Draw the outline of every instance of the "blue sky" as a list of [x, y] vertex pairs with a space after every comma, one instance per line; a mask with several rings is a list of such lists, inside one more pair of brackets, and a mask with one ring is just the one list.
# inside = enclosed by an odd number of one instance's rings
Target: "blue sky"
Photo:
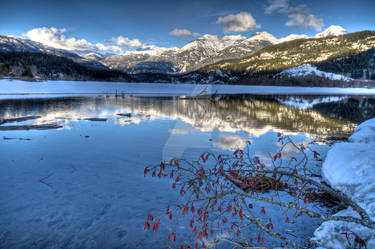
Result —
[[[130, 48], [134, 48], [140, 45], [154, 45], [163, 47], [182, 46], [187, 42], [196, 38], [199, 34], [224, 35], [242, 35], [247, 37], [258, 31], [266, 31], [279, 38], [286, 36], [292, 33], [312, 36], [331, 25], [339, 25], [351, 32], [368, 29], [375, 30], [375, 1], [371, 0], [309, 1], [295, 0], [272, 0], [268, 1], [254, 0], [241, 1], [237, 0], [207, 0], [173, 1], [169, 0], [149, 1], [142, 0], [134, 1], [115, 1], [111, 0], [101, 1], [94, 0], [88, 1], [45, 1], [31, 0], [23, 1], [14, 0], [0, 2], [0, 34], [21, 36], [34, 29], [43, 27], [47, 28], [56, 27], [54, 33], [57, 37], [74, 38], [70, 43], [83, 39], [93, 46], [98, 43], [108, 46], [120, 46], [125, 49], [130, 43]], [[175, 29], [185, 30], [177, 34], [180, 38], [170, 34]], [[34, 39], [42, 33], [36, 31], [28, 36]], [[124, 39], [119, 43], [117, 39], [120, 35]], [[279, 7], [268, 9], [272, 4]], [[246, 13], [239, 17], [238, 13]], [[238, 28], [238, 25], [246, 25]], [[46, 35], [45, 30], [42, 35]], [[191, 37], [187, 31], [191, 32]], [[82, 42], [80, 46], [85, 46]]]

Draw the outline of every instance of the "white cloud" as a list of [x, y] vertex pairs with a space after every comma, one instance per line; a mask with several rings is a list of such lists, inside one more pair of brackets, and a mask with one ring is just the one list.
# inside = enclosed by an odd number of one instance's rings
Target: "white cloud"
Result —
[[132, 48], [137, 47], [141, 47], [142, 45], [142, 43], [137, 39], [130, 39], [127, 37], [120, 36], [112, 39], [116, 42], [117, 45], [122, 46], [130, 47]]
[[46, 27], [42, 27], [40, 28], [35, 28], [27, 32], [23, 35], [31, 40], [42, 43], [46, 45], [51, 47], [73, 51], [99, 51], [97, 50], [103, 51], [122, 52], [122, 49], [120, 47], [111, 45], [106, 45], [99, 43], [93, 44], [84, 39], [77, 39], [73, 37], [66, 37], [67, 29], [64, 28], [60, 29], [53, 27], [50, 28]]
[[251, 30], [253, 30], [260, 27], [261, 26], [256, 24], [256, 21], [250, 13], [246, 12], [241, 12], [237, 14], [231, 14], [224, 17], [219, 17], [217, 21], [218, 24], [223, 24], [224, 26], [224, 31], [227, 32], [245, 32]]
[[296, 26], [309, 27], [313, 28], [318, 31], [322, 30], [323, 24], [323, 20], [316, 17], [310, 13], [308, 8], [304, 6], [296, 7], [289, 7], [289, 0], [271, 0], [270, 5], [265, 8], [265, 13], [270, 14], [275, 12], [283, 14], [288, 15], [289, 19], [285, 24], [287, 26]]
[[96, 43], [95, 45], [97, 49], [102, 51], [106, 51], [121, 52], [119, 53], [123, 52], [123, 49], [118, 46], [112, 45], [105, 45], [100, 43]]
[[314, 15], [310, 14], [308, 8], [297, 7], [295, 8], [290, 8], [288, 11], [288, 16], [290, 20], [284, 24], [287, 26], [296, 26], [311, 27], [318, 31], [322, 30], [323, 24], [323, 20], [321, 19], [316, 18]]
[[273, 0], [271, 1], [269, 6], [265, 8], [265, 13], [270, 14], [271, 14], [275, 12], [281, 13], [285, 13], [287, 10], [289, 6], [288, 0]]
[[81, 51], [88, 50], [92, 50], [96, 47], [85, 39], [77, 39], [73, 37], [69, 38], [66, 37], [65, 34], [68, 31], [65, 29], [60, 29], [53, 27], [49, 28], [45, 27], [40, 27], [42, 28], [37, 28], [30, 30], [23, 35], [34, 41], [36, 41], [52, 47], [69, 50], [77, 50]]
[[180, 38], [189, 37], [195, 37], [200, 36], [200, 34], [189, 31], [191, 30], [185, 29], [176, 29], [172, 30], [169, 34], [176, 37]]

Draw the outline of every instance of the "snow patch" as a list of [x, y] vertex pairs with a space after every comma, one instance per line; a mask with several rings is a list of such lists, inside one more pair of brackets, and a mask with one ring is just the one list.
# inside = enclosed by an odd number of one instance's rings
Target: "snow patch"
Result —
[[[326, 181], [334, 188], [343, 192], [349, 196], [363, 208], [367, 211], [371, 218], [375, 219], [375, 146], [375, 119], [371, 119], [363, 123], [356, 128], [354, 134], [349, 138], [349, 142], [335, 144], [328, 153], [322, 168], [322, 174]], [[329, 249], [338, 249], [351, 248], [343, 233], [348, 232], [350, 234], [354, 233], [367, 243], [367, 248], [375, 248], [375, 231], [359, 225], [352, 223], [333, 221], [323, 223], [314, 233], [312, 240], [320, 246]], [[358, 214], [349, 208], [336, 214], [341, 215], [358, 217]], [[351, 240], [355, 238], [348, 236]]]
[[280, 43], [286, 42], [299, 39], [306, 39], [310, 38], [309, 36], [305, 35], [304, 35], [293, 34], [289, 35], [280, 39], [280, 41], [279, 39]]
[[331, 80], [335, 80], [348, 81], [346, 82], [353, 80], [353, 79], [340, 74], [326, 72], [318, 70], [316, 67], [309, 64], [305, 64], [300, 66], [287, 69], [284, 70], [275, 76], [278, 77], [279, 76], [284, 77], [300, 77], [313, 76], [313, 75]]

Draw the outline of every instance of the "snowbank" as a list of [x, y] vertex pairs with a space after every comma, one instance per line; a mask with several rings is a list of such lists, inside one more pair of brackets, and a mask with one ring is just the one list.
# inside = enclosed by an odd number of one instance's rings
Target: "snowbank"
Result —
[[[371, 218], [375, 220], [375, 119], [371, 119], [363, 123], [356, 128], [354, 134], [349, 138], [349, 142], [335, 144], [329, 152], [324, 162], [322, 170], [323, 176], [332, 187], [345, 193], [349, 196], [368, 212]], [[353, 232], [363, 240], [367, 242], [367, 249], [375, 249], [375, 231], [366, 228], [356, 224], [332, 221], [324, 222], [315, 232], [313, 240], [321, 246], [328, 249], [339, 249], [352, 248], [354, 236]], [[348, 215], [358, 217], [358, 214], [351, 209], [345, 209], [335, 215]], [[348, 232], [351, 243], [351, 247], [345, 238], [344, 232]]]
[[340, 74], [330, 73], [318, 70], [316, 67], [309, 64], [305, 64], [307, 65], [302, 65], [300, 66], [287, 69], [284, 70], [276, 76], [299, 77], [303, 77], [310, 76], [314, 75], [319, 77], [324, 78], [331, 80], [349, 81], [354, 80], [350, 78]]

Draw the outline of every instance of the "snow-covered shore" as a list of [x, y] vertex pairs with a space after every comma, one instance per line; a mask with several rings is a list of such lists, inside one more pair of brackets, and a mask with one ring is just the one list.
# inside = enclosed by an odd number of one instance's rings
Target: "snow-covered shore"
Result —
[[[322, 168], [323, 177], [332, 187], [343, 192], [349, 196], [363, 208], [367, 211], [371, 218], [375, 220], [375, 119], [371, 119], [357, 126], [354, 134], [350, 137], [348, 142], [340, 143], [335, 144], [328, 153]], [[329, 249], [339, 249], [354, 248], [355, 244], [354, 239], [354, 235], [356, 235], [367, 243], [367, 249], [375, 249], [375, 231], [353, 223], [333, 221], [329, 221], [324, 223], [315, 231], [313, 240], [321, 247]], [[357, 213], [348, 208], [336, 214], [342, 216], [352, 216], [359, 217]], [[350, 242], [348, 242], [344, 233], [348, 233]]]
[[2, 79], [0, 82], [0, 99], [42, 97], [46, 95], [53, 96], [69, 96], [92, 95], [110, 94], [121, 93], [130, 94], [138, 96], [194, 96], [202, 94], [256, 94], [260, 95], [265, 94], [288, 95], [375, 95], [375, 89], [363, 88], [345, 88], [313, 87], [298, 87], [276, 86], [233, 85], [215, 85], [156, 83], [129, 83], [107, 82], [91, 82], [69, 81], [56, 81], [34, 82], [29, 82], [17, 80]]

